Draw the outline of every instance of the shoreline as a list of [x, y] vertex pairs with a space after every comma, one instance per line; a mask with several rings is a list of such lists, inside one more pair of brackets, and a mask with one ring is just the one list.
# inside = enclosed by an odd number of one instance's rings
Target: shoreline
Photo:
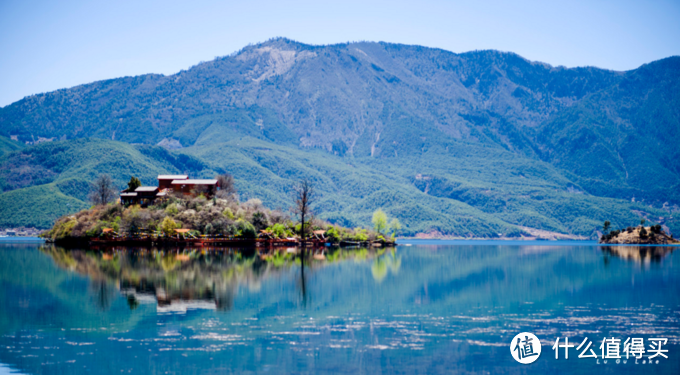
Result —
[[[525, 239], [521, 240], [499, 239], [486, 239], [482, 238], [468, 239], [428, 239], [408, 237], [409, 238], [398, 238], [395, 245], [397, 246], [418, 245], [493, 245], [544, 246], [572, 246], [576, 245], [580, 246], [599, 247], [620, 247], [680, 247], [680, 244], [609, 244], [599, 243], [593, 240], [533, 240]], [[35, 237], [0, 237], [0, 243], [43, 243], [47, 242], [43, 238]]]

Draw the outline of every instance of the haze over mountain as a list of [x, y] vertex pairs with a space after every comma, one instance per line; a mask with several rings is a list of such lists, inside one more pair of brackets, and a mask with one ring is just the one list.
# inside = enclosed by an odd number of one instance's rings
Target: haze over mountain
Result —
[[[0, 135], [25, 143], [45, 139], [64, 140], [16, 150], [16, 142], [4, 141], [0, 163], [0, 203], [18, 199], [25, 189], [71, 184], [79, 189], [56, 188], [70, 199], [84, 200], [85, 181], [100, 172], [116, 173], [121, 184], [133, 170], [152, 184], [155, 171], [184, 172], [205, 176], [222, 171], [234, 173], [245, 196], [262, 198], [266, 204], [287, 208], [289, 199], [285, 194], [293, 180], [306, 175], [317, 181], [320, 193], [319, 215], [349, 225], [368, 225], [371, 210], [382, 207], [405, 222], [407, 235], [423, 231], [462, 236], [519, 235], [527, 227], [590, 236], [604, 219], [613, 219], [615, 225], [632, 225], [641, 215], [679, 231], [672, 209], [680, 200], [680, 57], [670, 57], [624, 73], [588, 67], [569, 69], [526, 60], [515, 54], [484, 50], [460, 54], [430, 48], [384, 43], [356, 43], [314, 47], [285, 39], [272, 39], [170, 76], [148, 75], [107, 80], [29, 97], [0, 109]], [[80, 148], [88, 151], [88, 169], [69, 162]], [[11, 217], [16, 213], [11, 213], [0, 225], [31, 224]], [[167, 146], [171, 152], [150, 146], [125, 146], [121, 143]], [[111, 160], [111, 150], [121, 150], [120, 159]], [[172, 164], [179, 158], [191, 158], [190, 164]]]

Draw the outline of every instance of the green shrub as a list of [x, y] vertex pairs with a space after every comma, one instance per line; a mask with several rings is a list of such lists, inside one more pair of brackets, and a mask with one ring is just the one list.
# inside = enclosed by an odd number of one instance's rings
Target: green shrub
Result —
[[235, 218], [234, 214], [230, 208], [228, 206], [223, 212], [222, 214], [227, 218], [231, 220], [232, 220]]
[[162, 222], [161, 225], [161, 231], [167, 236], [171, 236], [175, 234], [175, 229], [178, 229], [177, 224], [173, 219], [169, 217], [165, 217]]
[[246, 221], [242, 220], [238, 220], [237, 223], [238, 232], [241, 237], [250, 239], [252, 238], [256, 238], [257, 236], [257, 231], [255, 227], [250, 223]]
[[269, 229], [276, 238], [285, 238], [289, 237], [289, 232], [285, 226], [282, 224], [279, 223], [275, 224], [271, 227]]
[[353, 240], [361, 242], [363, 242], [368, 240], [368, 234], [366, 229], [359, 228], [355, 228], [355, 233], [353, 237]]
[[335, 243], [339, 242], [341, 238], [339, 233], [336, 228], [331, 226], [325, 233], [326, 238], [331, 242]]
[[175, 203], [171, 203], [173, 204], [168, 205], [165, 210], [165, 213], [171, 216], [175, 216], [177, 215], [179, 211], [177, 206]]

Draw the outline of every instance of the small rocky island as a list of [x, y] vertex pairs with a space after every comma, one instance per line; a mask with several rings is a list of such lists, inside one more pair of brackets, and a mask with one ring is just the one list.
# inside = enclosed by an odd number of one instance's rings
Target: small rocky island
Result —
[[599, 243], [604, 244], [640, 244], [657, 245], [680, 244], [678, 240], [673, 238], [673, 236], [666, 234], [662, 227], [658, 224], [647, 227], [644, 226], [644, 219], [640, 226], [617, 230], [610, 230], [610, 222], [606, 220], [604, 227], [604, 233], [601, 237]]

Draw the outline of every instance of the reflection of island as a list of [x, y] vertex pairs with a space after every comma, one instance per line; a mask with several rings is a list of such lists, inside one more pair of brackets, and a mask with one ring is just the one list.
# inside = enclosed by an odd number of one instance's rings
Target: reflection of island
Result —
[[628, 260], [630, 260], [641, 263], [659, 262], [669, 254], [673, 252], [674, 247], [638, 246], [603, 246], [599, 248], [607, 254]]
[[362, 261], [373, 261], [373, 276], [379, 282], [385, 277], [388, 267], [395, 274], [401, 264], [395, 249], [328, 249], [304, 256], [295, 248], [264, 252], [253, 250], [218, 248], [177, 249], [173, 250], [120, 247], [110, 248], [105, 251], [68, 250], [50, 245], [46, 245], [41, 248], [43, 252], [51, 256], [57, 265], [87, 276], [91, 279], [94, 300], [103, 309], [107, 309], [117, 289], [126, 296], [131, 310], [144, 303], [156, 303], [158, 312], [181, 312], [190, 309], [231, 310], [239, 287], [244, 286], [251, 290], [258, 290], [263, 280], [286, 272], [292, 268], [299, 269], [300, 290], [304, 302], [307, 298], [305, 274], [330, 264], [347, 260]]

